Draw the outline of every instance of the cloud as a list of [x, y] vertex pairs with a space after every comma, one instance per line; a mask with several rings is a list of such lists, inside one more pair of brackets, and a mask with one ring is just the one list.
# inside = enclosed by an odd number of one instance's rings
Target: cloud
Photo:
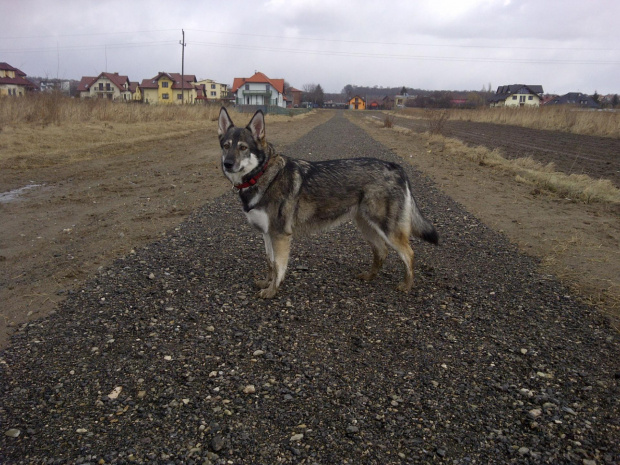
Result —
[[7, 3], [0, 18], [0, 52], [2, 59], [32, 75], [45, 75], [75, 78], [107, 70], [129, 75], [133, 81], [154, 76], [159, 71], [180, 71], [181, 28], [186, 29], [186, 72], [230, 83], [234, 77], [249, 76], [257, 69], [273, 77], [284, 78], [299, 89], [306, 83], [319, 83], [328, 91], [339, 91], [347, 84], [462, 89], [478, 89], [492, 81], [496, 85], [523, 82], [538, 84], [559, 92], [579, 89], [583, 91], [618, 92], [620, 30], [614, 22], [620, 15], [620, 3], [615, 0], [592, 0], [588, 2], [573, 0], [450, 0], [393, 1], [271, 0], [262, 3], [237, 0], [209, 4], [180, 0], [173, 5], [162, 0], [132, 1], [103, 0], [99, 2], [24, 0]]

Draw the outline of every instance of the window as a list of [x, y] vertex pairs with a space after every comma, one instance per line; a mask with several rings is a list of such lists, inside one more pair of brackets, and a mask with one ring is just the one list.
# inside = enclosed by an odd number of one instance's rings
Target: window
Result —
[[167, 93], [163, 93], [162, 95], [162, 99], [164, 100], [168, 100], [169, 98], [169, 94]]
[[106, 83], [106, 91], [110, 91], [111, 87], [110, 88], [110, 83]]
[[210, 93], [211, 97], [216, 97], [217, 95], [217, 93], [213, 91], [211, 92]]
[[102, 91], [103, 91], [103, 83], [99, 83], [99, 90]]
[[528, 100], [533, 100], [533, 96], [529, 95], [531, 96], [528, 96]]
[[211, 84], [211, 89], [216, 89], [216, 85], [215, 84]]
[[248, 91], [250, 90], [250, 85], [248, 84], [245, 85], [245, 90], [249, 90]]
[[517, 100], [517, 96], [515, 95], [513, 95], [512, 98], [512, 100]]
[[177, 100], [182, 100], [182, 94], [180, 93], [178, 94], [177, 95]]
[[169, 82], [165, 81], [163, 82], [162, 83], [162, 88], [168, 88], [169, 84]]

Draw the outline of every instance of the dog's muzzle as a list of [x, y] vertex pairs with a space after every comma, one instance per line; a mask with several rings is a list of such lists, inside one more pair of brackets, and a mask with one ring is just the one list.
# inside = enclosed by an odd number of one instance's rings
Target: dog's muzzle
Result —
[[234, 160], [225, 159], [223, 162], [223, 166], [225, 170], [229, 172], [233, 172], [233, 169], [235, 164]]

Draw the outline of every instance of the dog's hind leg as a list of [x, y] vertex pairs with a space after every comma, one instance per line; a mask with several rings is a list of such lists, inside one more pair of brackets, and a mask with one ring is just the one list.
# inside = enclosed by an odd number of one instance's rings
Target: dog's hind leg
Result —
[[270, 241], [273, 253], [273, 260], [270, 264], [270, 281], [268, 286], [260, 291], [258, 295], [262, 298], [274, 298], [279, 286], [283, 280], [286, 273], [290, 251], [291, 235], [282, 234], [274, 237], [270, 237]]
[[375, 278], [382, 267], [388, 253], [388, 249], [385, 241], [381, 236], [369, 223], [363, 216], [357, 215], [355, 219], [356, 224], [363, 236], [369, 243], [373, 252], [373, 264], [368, 272], [358, 274], [357, 277], [362, 280], [369, 281]]
[[396, 250], [404, 264], [405, 268], [405, 276], [403, 281], [398, 285], [398, 289], [404, 292], [410, 291], [413, 285], [414, 279], [414, 253], [409, 242], [409, 232], [402, 229], [397, 229], [396, 231], [392, 232], [388, 238], [390, 246]]

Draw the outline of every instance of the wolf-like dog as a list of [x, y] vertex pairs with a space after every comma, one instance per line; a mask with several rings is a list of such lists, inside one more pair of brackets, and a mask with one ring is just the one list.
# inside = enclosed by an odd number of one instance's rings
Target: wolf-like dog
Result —
[[264, 113], [258, 109], [245, 128], [235, 127], [226, 109], [222, 107], [219, 114], [218, 133], [222, 154], [222, 171], [238, 191], [245, 214], [250, 224], [263, 234], [268, 264], [267, 279], [255, 281], [261, 298], [273, 298], [284, 278], [287, 268], [292, 236], [328, 229], [352, 219], [372, 248], [374, 260], [369, 271], [360, 275], [361, 279], [370, 280], [376, 277], [388, 253], [388, 245], [398, 253], [405, 266], [405, 277], [397, 288], [406, 292], [412, 288], [414, 277], [413, 267], [414, 253], [409, 243], [411, 233], [433, 244], [438, 244], [438, 233], [432, 224], [423, 217], [416, 204], [407, 175], [399, 164], [370, 158], [360, 158], [313, 162], [290, 158], [276, 153], [274, 146], [266, 141]]

